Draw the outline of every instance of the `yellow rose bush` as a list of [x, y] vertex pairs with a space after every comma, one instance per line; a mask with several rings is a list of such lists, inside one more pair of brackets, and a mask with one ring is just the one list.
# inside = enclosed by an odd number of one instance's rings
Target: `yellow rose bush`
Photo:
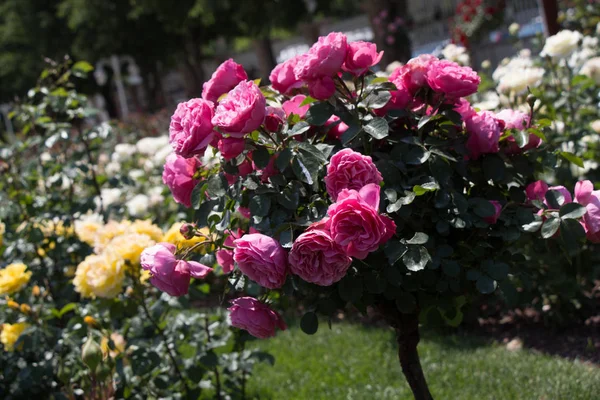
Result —
[[[20, 323], [10, 324], [4, 323], [6, 324], [2, 324], [2, 329], [0, 333], [0, 343], [2, 343], [5, 351], [11, 352], [15, 350], [15, 344], [18, 340], [21, 335], [29, 326], [27, 323]], [[16, 350], [20, 350], [23, 346], [17, 346]]]
[[31, 277], [31, 272], [27, 270], [27, 266], [22, 263], [13, 263], [0, 270], [0, 295], [12, 294], [22, 289], [29, 281]]

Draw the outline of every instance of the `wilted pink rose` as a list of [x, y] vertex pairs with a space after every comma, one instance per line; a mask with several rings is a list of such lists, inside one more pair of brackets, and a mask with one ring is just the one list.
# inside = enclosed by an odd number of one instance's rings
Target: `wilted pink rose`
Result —
[[276, 66], [270, 74], [269, 78], [271, 82], [271, 86], [276, 90], [283, 94], [288, 94], [295, 88], [302, 87], [303, 82], [299, 80], [294, 72], [294, 69], [300, 57], [301, 56], [296, 56]]
[[377, 50], [376, 44], [370, 42], [356, 41], [348, 44], [348, 49], [342, 69], [351, 73], [356, 76], [362, 75], [369, 70], [369, 68], [378, 64], [383, 56], [383, 51], [378, 53]]
[[469, 67], [464, 67], [454, 62], [446, 60], [441, 60], [432, 63], [429, 67], [426, 78], [429, 85], [435, 92], [440, 93], [452, 98], [465, 97], [477, 92], [477, 89], [480, 82], [480, 77]]
[[210, 80], [204, 83], [203, 86], [202, 97], [207, 100], [215, 103], [221, 95], [228, 92], [240, 82], [248, 79], [247, 75], [242, 65], [235, 63], [232, 58], [222, 63], [215, 71], [212, 75]]
[[499, 202], [494, 200], [489, 201], [493, 206], [495, 210], [495, 211], [494, 215], [487, 217], [483, 218], [483, 220], [489, 224], [495, 224], [501, 214], [502, 206]]
[[324, 125], [326, 127], [333, 125], [327, 132], [328, 137], [334, 139], [341, 139], [342, 134], [350, 127], [342, 121], [340, 119], [338, 116], [332, 115]]
[[242, 153], [245, 148], [245, 139], [232, 137], [227, 137], [219, 140], [217, 147], [221, 154], [225, 160], [230, 160], [237, 157]]
[[380, 186], [373, 183], [365, 186], [358, 191], [345, 189], [340, 192], [337, 197], [337, 202], [331, 205], [328, 210], [329, 219], [326, 223], [334, 241], [344, 249], [347, 255], [363, 260], [370, 253], [386, 242], [394, 235], [396, 228], [394, 221], [389, 218], [378, 213], [380, 194]]
[[278, 132], [286, 116], [284, 109], [277, 107], [268, 106], [266, 110], [266, 115], [264, 124], [266, 129], [271, 132]]
[[203, 99], [194, 98], [186, 102], [179, 103], [171, 119], [169, 130], [169, 141], [175, 153], [187, 158], [204, 152], [214, 135], [214, 128], [211, 122], [213, 115], [213, 104]]
[[546, 192], [548, 191], [548, 185], [543, 181], [539, 180], [529, 184], [526, 188], [526, 196], [529, 201], [536, 200], [544, 201]]
[[593, 190], [594, 186], [592, 182], [588, 180], [585, 181], [577, 182], [575, 189], [575, 198], [578, 203], [586, 207], [586, 213], [583, 218], [583, 224], [588, 240], [594, 243], [600, 243], [600, 190]]
[[251, 335], [262, 339], [274, 336], [277, 328], [281, 330], [286, 330], [287, 326], [279, 314], [271, 309], [267, 305], [252, 297], [242, 297], [231, 301], [232, 306], [228, 309], [230, 312], [230, 318], [232, 326], [248, 331]]
[[469, 135], [466, 146], [472, 159], [478, 159], [481, 154], [497, 153], [499, 150], [499, 140], [503, 130], [503, 122], [498, 120], [492, 112], [488, 111], [483, 111], [473, 114], [465, 120], [466, 129]]
[[[529, 128], [530, 124], [530, 116], [526, 113], [520, 111], [509, 109], [504, 109], [496, 114], [496, 118], [503, 121], [505, 124], [505, 129], [510, 129], [523, 130]], [[529, 139], [528, 144], [521, 148], [518, 147], [513, 136], [510, 136], [506, 139], [507, 143], [506, 154], [512, 154], [519, 153], [531, 149], [539, 147], [541, 141], [539, 137], [534, 134], [529, 134]]]
[[352, 149], [346, 148], [333, 155], [327, 168], [327, 174], [324, 179], [328, 193], [335, 202], [339, 193], [344, 189], [360, 190], [364, 186], [372, 183], [378, 185], [383, 179], [380, 173], [370, 157], [354, 151]]
[[256, 84], [251, 81], [242, 81], [222, 99], [216, 109], [212, 122], [214, 125], [219, 127], [222, 131], [230, 134], [231, 136], [241, 138], [246, 134], [258, 129], [264, 120], [266, 112], [266, 101], [264, 96]]
[[330, 98], [334, 94], [336, 89], [335, 84], [332, 78], [328, 76], [308, 81], [307, 82], [310, 96], [316, 99], [321, 100], [326, 100]]
[[329, 286], [343, 278], [352, 262], [352, 258], [345, 254], [345, 250], [336, 243], [331, 236], [328, 230], [310, 228], [295, 239], [288, 257], [291, 272], [306, 281], [312, 283], [322, 286]]
[[170, 154], [166, 159], [163, 172], [163, 183], [169, 187], [176, 202], [177, 202], [187, 207], [191, 207], [191, 194], [194, 188], [199, 181], [192, 178], [201, 165], [200, 161], [195, 158], [185, 158], [175, 154]]
[[304, 118], [307, 112], [310, 107], [310, 104], [305, 104], [307, 105], [300, 106], [307, 96], [301, 95], [297, 95], [292, 98], [288, 100], [283, 103], [282, 107], [288, 117], [293, 113], [300, 116], [300, 118]]
[[307, 82], [313, 80], [328, 76], [330, 77], [339, 72], [347, 54], [347, 39], [344, 34], [337, 32], [333, 32], [321, 38], [310, 48], [308, 52], [301, 56], [297, 61], [294, 72], [298, 78]]
[[177, 260], [175, 256], [176, 246], [170, 243], [159, 243], [146, 249], [141, 253], [140, 262], [142, 269], [149, 271], [151, 275], [150, 282], [159, 289], [167, 293], [172, 296], [179, 296], [187, 294], [191, 277], [198, 278], [204, 278], [213, 269], [200, 263], [193, 261]]
[[398, 88], [403, 87], [411, 93], [411, 97], [415, 95], [418, 90], [427, 84], [427, 74], [431, 64], [438, 61], [436, 57], [428, 54], [424, 54], [410, 60], [404, 65], [399, 67], [390, 75], [389, 80], [394, 83], [395, 83]]
[[247, 234], [234, 241], [235, 247], [234, 258], [241, 272], [257, 283], [266, 288], [273, 289], [280, 288], [285, 282], [287, 271], [287, 254], [278, 241], [268, 236], [257, 233], [255, 234]]

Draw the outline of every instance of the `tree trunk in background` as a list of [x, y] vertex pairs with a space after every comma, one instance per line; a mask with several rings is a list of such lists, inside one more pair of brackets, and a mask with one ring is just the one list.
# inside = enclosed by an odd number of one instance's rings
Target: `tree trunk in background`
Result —
[[408, 36], [407, 25], [410, 19], [408, 12], [408, 0], [370, 0], [364, 4], [371, 23], [378, 48], [384, 50], [384, 54], [382, 62], [383, 67], [395, 61], [399, 61], [404, 63], [412, 57], [412, 51], [410, 37]]
[[204, 71], [202, 67], [202, 54], [200, 46], [194, 38], [198, 38], [203, 37], [197, 32], [189, 32], [184, 49], [184, 61], [186, 76], [186, 97], [191, 98], [200, 97], [202, 92], [202, 86], [205, 80]]
[[259, 72], [259, 76], [262, 80], [262, 84], [266, 84], [269, 80], [269, 76], [276, 64], [275, 58], [273, 52], [271, 40], [269, 36], [264, 37], [255, 39], [254, 44], [256, 54], [258, 61]]
[[538, 6], [542, 17], [544, 22], [544, 32], [547, 36], [551, 36], [557, 33], [560, 28], [557, 20], [558, 18], [558, 7], [557, 0], [538, 0]]

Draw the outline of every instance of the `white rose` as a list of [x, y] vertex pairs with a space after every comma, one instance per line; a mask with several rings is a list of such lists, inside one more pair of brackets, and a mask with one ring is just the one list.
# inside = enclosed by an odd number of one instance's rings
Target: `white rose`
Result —
[[105, 167], [105, 173], [110, 176], [113, 176], [120, 172], [121, 168], [121, 164], [117, 162], [109, 162]]
[[149, 197], [143, 194], [136, 195], [128, 201], [127, 200], [126, 206], [130, 215], [135, 216], [140, 216], [144, 215], [147, 211], [150, 204], [150, 200]]
[[595, 57], [586, 61], [579, 72], [581, 74], [587, 76], [591, 78], [600, 86], [600, 57]]
[[131, 144], [122, 143], [115, 145], [114, 152], [112, 156], [112, 162], [123, 162], [129, 160], [133, 154], [135, 154], [137, 150], [136, 146]]
[[139, 169], [134, 169], [130, 171], [129, 171], [128, 175], [133, 181], [137, 181], [142, 177], [146, 175], [146, 174], [143, 170]]
[[600, 134], [600, 120], [594, 120], [590, 125], [593, 131], [599, 134]]
[[[116, 188], [107, 188], [101, 189], [101, 193], [102, 201], [104, 208], [108, 206], [119, 201], [122, 193], [120, 189]], [[95, 200], [97, 206], [99, 208], [100, 202], [97, 196]]]
[[163, 191], [163, 186], [155, 186], [148, 190], [149, 201], [151, 206], [159, 204], [163, 202], [164, 200], [164, 196], [162, 195]]
[[548, 38], [547, 38], [541, 54], [543, 56], [549, 56], [556, 59], [560, 59], [568, 57], [578, 46], [578, 44], [582, 37], [582, 34], [576, 31], [567, 30], [563, 30]]
[[498, 95], [494, 92], [489, 91], [484, 93], [482, 97], [482, 101], [473, 104], [473, 107], [482, 110], [490, 110], [488, 111], [494, 110], [498, 108], [500, 104], [500, 99]]
[[164, 136], [154, 137], [146, 137], [139, 140], [136, 144], [137, 151], [142, 154], [148, 155], [152, 155], [169, 144], [169, 137], [165, 135]]
[[442, 54], [445, 59], [455, 62], [462, 65], [470, 65], [470, 60], [469, 55], [465, 47], [456, 45], [451, 43], [446, 46], [442, 51]]
[[508, 29], [511, 36], [515, 36], [519, 33], [520, 27], [520, 25], [519, 24], [515, 22], [510, 25]]
[[526, 68], [524, 69], [519, 69], [511, 70], [500, 79], [498, 87], [499, 91], [506, 94], [510, 93], [518, 95], [526, 93], [528, 87], [537, 87], [542, 81], [545, 71], [543, 68]]

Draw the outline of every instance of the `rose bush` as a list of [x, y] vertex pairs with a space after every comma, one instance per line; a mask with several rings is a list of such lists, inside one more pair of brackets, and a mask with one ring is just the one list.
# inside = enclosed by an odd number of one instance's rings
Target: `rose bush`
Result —
[[[305, 313], [299, 325], [309, 335], [318, 329], [317, 313], [329, 318], [349, 304], [364, 312], [368, 306], [378, 311], [396, 331], [402, 368], [417, 398], [430, 398], [416, 353], [419, 323], [459, 325], [470, 301], [496, 291], [507, 300], [513, 296], [520, 272], [537, 253], [520, 244], [541, 240], [556, 241], [552, 248], [574, 254], [584, 245], [584, 237], [595, 239], [596, 197], [586, 182], [578, 185], [575, 202], [561, 188], [537, 182], [537, 174], [556, 165], [562, 150], [553, 148], [545, 135], [550, 126], [537, 120], [539, 111], [531, 100], [528, 110], [509, 109], [497, 114], [471, 106], [465, 97], [477, 93], [480, 77], [471, 68], [425, 54], [399, 67], [387, 78], [377, 77], [367, 69], [381, 56], [373, 46], [359, 43], [349, 44], [345, 35], [335, 32], [319, 39], [305, 54], [276, 67], [271, 75], [272, 86], [259, 89], [250, 81], [241, 82], [222, 99], [212, 121], [218, 134], [244, 138], [244, 149], [234, 157], [211, 150], [220, 161], [211, 174], [203, 174], [189, 197], [195, 236], [206, 237], [206, 244], [215, 249], [219, 269], [231, 275], [232, 290], [256, 294], [234, 300], [230, 309], [232, 324], [262, 339], [285, 327], [274, 308], [290, 303], [281, 298], [301, 299]], [[184, 252], [175, 252], [176, 259], [185, 259]]]

